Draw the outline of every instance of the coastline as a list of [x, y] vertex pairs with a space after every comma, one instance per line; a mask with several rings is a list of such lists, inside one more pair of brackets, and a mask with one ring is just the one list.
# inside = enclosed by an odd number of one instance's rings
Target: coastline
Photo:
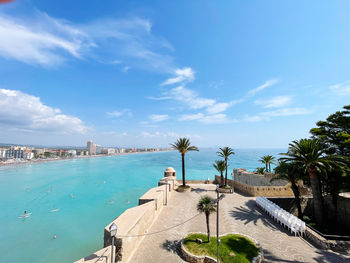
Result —
[[11, 166], [24, 165], [35, 164], [39, 164], [48, 162], [59, 161], [65, 161], [70, 160], [85, 159], [96, 158], [105, 157], [109, 157], [116, 156], [134, 154], [142, 154], [153, 153], [168, 152], [173, 150], [167, 150], [163, 151], [143, 152], [135, 152], [119, 153], [108, 155], [97, 155], [79, 156], [67, 158], [52, 158], [44, 159], [32, 160], [13, 162], [0, 162], [0, 167]]

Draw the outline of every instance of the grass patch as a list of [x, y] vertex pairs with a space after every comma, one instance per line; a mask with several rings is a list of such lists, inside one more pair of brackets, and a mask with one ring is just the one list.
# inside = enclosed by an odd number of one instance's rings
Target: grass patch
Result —
[[[234, 234], [228, 234], [228, 235], [220, 237], [221, 242], [219, 252], [220, 255], [219, 262], [224, 263], [228, 262], [235, 263], [250, 263], [254, 257], [255, 257], [259, 254], [259, 250], [257, 246], [251, 241], [247, 238], [243, 236]], [[199, 234], [191, 234], [187, 236], [184, 240], [184, 245], [186, 249], [190, 252], [195, 255], [202, 256], [208, 256], [212, 257], [216, 259], [217, 251], [217, 241], [216, 237], [211, 237], [209, 243], [206, 242], [207, 238], [207, 235], [197, 233]], [[199, 245], [196, 241], [195, 242], [196, 238], [202, 239], [203, 243]]]

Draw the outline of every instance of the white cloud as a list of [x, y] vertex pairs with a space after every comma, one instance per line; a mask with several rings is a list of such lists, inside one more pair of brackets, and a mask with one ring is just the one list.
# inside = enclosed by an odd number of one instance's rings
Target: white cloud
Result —
[[231, 103], [227, 103], [223, 102], [224, 103], [217, 103], [213, 105], [208, 107], [207, 110], [208, 113], [210, 114], [214, 114], [226, 111], [232, 104]]
[[338, 95], [350, 95], [350, 81], [346, 81], [344, 82], [332, 85], [329, 87], [331, 91], [332, 91]]
[[162, 97], [157, 99], [172, 99], [183, 103], [187, 105], [191, 109], [196, 110], [206, 108], [206, 110], [209, 114], [213, 114], [225, 111], [234, 103], [232, 102], [227, 103], [225, 102], [218, 102], [214, 99], [205, 98], [198, 96], [198, 94], [192, 90], [184, 87], [180, 86], [175, 88], [170, 89], [168, 92], [164, 92]]
[[196, 113], [198, 114], [188, 114], [182, 115], [179, 119], [179, 121], [187, 121], [196, 120], [200, 119], [204, 117], [204, 114], [200, 113]]
[[256, 93], [257, 93], [267, 88], [276, 84], [277, 82], [278, 84], [278, 79], [270, 79], [272, 80], [268, 80], [263, 84], [255, 88], [248, 91], [247, 96], [250, 97], [256, 95]]
[[149, 138], [154, 138], [158, 137], [167, 138], [177, 138], [181, 137], [192, 138], [200, 138], [200, 136], [195, 134], [184, 134], [182, 135], [178, 133], [174, 132], [160, 132], [158, 131], [153, 133], [147, 132], [144, 131], [143, 133], [142, 131], [138, 137]]
[[247, 115], [241, 120], [243, 121], [252, 122], [256, 122], [269, 120], [273, 117], [287, 116], [304, 115], [311, 113], [312, 111], [308, 109], [304, 108], [281, 108], [283, 109], [279, 109], [272, 111], [268, 111], [259, 113], [258, 115], [252, 116]]
[[132, 67], [126, 66], [124, 66], [122, 70], [124, 73], [127, 73], [130, 69]]
[[77, 58], [81, 58], [83, 52], [87, 50], [94, 45], [90, 38], [82, 31], [71, 25], [69, 22], [52, 18], [44, 13], [37, 12], [35, 19], [18, 19], [0, 14], [0, 56], [9, 59], [13, 59], [30, 64], [37, 64], [45, 66], [49, 66], [56, 65], [62, 62], [68, 57], [67, 55]]
[[132, 113], [130, 109], [121, 109], [123, 110], [119, 110], [108, 112], [107, 111], [107, 115], [110, 117], [115, 117], [117, 118], [122, 116], [125, 115], [129, 117], [133, 116], [132, 115]]
[[40, 100], [40, 98], [27, 94], [21, 92], [16, 90], [0, 89], [0, 126], [4, 128], [10, 127], [18, 129], [35, 130], [57, 133], [76, 133], [81, 134], [85, 133], [88, 129], [79, 118], [72, 116], [62, 114], [60, 110], [44, 105]]
[[168, 85], [170, 85], [186, 81], [190, 82], [194, 80], [194, 71], [189, 67], [181, 69], [176, 69], [175, 72], [175, 77], [167, 79], [167, 80], [162, 83], [161, 82], [161, 86]]
[[286, 116], [299, 115], [303, 115], [311, 113], [311, 110], [309, 110], [305, 108], [282, 108], [284, 109], [279, 109], [274, 111], [262, 112], [261, 115], [264, 116], [269, 117]]
[[286, 106], [288, 104], [292, 101], [292, 98], [289, 96], [277, 96], [272, 98], [263, 100], [257, 100], [256, 99], [255, 104], [263, 106], [265, 108], [274, 108]]
[[209, 115], [202, 117], [204, 118], [199, 119], [199, 121], [205, 124], [218, 124], [232, 122], [235, 120], [229, 120], [226, 115], [227, 114], [215, 114], [213, 115]]
[[113, 131], [106, 131], [101, 133], [102, 135], [117, 136], [128, 136], [128, 134], [126, 132], [120, 133]]
[[152, 25], [149, 20], [137, 17], [132, 17], [125, 19], [111, 19], [113, 18], [98, 19], [89, 23], [80, 26], [80, 28], [90, 36], [99, 47], [99, 49], [95, 51], [95, 56], [112, 57], [117, 57], [118, 61], [122, 61], [130, 68], [138, 68], [149, 71], [153, 71], [163, 73], [171, 73], [175, 71], [176, 67], [173, 63], [173, 58], [169, 52], [173, 50], [172, 45], [161, 37], [155, 36], [152, 32]]
[[153, 114], [149, 116], [149, 119], [153, 122], [161, 122], [166, 120], [170, 118], [169, 117], [167, 114]]

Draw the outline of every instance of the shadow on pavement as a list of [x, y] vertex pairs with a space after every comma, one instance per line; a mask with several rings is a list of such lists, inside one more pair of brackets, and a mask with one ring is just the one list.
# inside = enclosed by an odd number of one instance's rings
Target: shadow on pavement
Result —
[[171, 252], [177, 254], [181, 259], [185, 260], [185, 259], [182, 254], [181, 249], [181, 242], [177, 240], [166, 240], [161, 246], [161, 247], [169, 252]]

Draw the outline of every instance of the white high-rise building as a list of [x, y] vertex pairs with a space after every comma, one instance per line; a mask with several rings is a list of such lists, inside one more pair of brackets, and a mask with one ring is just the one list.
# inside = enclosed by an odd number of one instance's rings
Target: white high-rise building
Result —
[[88, 141], [87, 144], [87, 149], [89, 153], [89, 155], [96, 155], [96, 145], [92, 142], [94, 141]]

